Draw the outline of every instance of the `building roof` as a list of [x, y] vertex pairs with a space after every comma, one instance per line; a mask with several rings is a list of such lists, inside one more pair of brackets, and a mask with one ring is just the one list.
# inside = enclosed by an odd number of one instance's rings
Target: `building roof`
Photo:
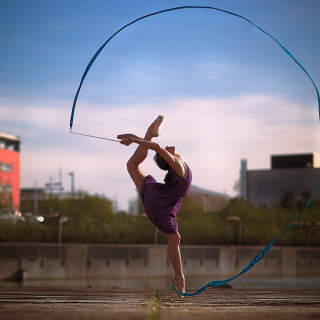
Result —
[[17, 141], [21, 141], [20, 138], [20, 137], [15, 136], [3, 133], [0, 133], [0, 139], [4, 140]]
[[271, 155], [271, 167], [272, 169], [293, 168], [301, 168], [305, 167], [314, 168], [319, 168], [320, 166], [320, 153], [313, 152], [311, 153], [288, 154], [285, 154]]
[[190, 190], [188, 191], [200, 194], [208, 195], [222, 198], [227, 199], [229, 199], [229, 196], [226, 194], [208, 190], [202, 188], [196, 187], [198, 186], [191, 185]]

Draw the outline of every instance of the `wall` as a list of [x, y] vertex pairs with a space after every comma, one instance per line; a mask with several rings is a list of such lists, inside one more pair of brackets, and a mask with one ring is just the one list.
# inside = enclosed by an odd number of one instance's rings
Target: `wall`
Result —
[[14, 209], [19, 209], [20, 203], [20, 153], [16, 151], [11, 150], [3, 149], [0, 148], [0, 161], [1, 163], [10, 164], [12, 165], [12, 172], [0, 172], [0, 183], [4, 184], [8, 184], [12, 186], [12, 200]]
[[306, 191], [313, 192], [316, 186], [320, 176], [320, 169], [314, 168], [286, 168], [284, 169], [260, 170], [247, 171], [247, 200], [250, 204], [261, 205], [266, 205], [268, 209], [277, 204], [282, 195], [287, 191], [291, 191], [298, 199], [302, 191]]
[[[25, 270], [24, 275], [29, 279], [68, 279], [101, 278], [127, 278], [170, 277], [174, 274], [168, 259], [166, 246], [158, 245], [135, 246], [82, 245], [59, 245], [25, 244], [0, 244], [0, 280], [15, 279], [21, 270]], [[256, 255], [261, 251], [264, 247], [254, 247], [181, 246], [182, 256], [185, 275], [195, 277], [226, 277], [233, 276], [241, 272]], [[286, 276], [313, 275], [320, 276], [320, 248], [274, 247], [249, 271], [251, 276]]]

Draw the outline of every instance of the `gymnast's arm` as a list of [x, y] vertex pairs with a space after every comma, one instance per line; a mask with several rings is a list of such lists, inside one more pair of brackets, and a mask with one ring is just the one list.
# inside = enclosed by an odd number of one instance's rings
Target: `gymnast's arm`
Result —
[[149, 149], [153, 150], [161, 155], [163, 158], [176, 173], [182, 177], [186, 177], [187, 175], [187, 171], [186, 166], [183, 160], [179, 157], [172, 154], [155, 142], [142, 139], [138, 138], [134, 138], [130, 137], [130, 138], [123, 139], [119, 142], [124, 145], [128, 146], [132, 143], [136, 143], [140, 145]]

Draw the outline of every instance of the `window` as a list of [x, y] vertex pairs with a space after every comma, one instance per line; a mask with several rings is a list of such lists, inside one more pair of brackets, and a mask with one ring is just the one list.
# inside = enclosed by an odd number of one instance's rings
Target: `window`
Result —
[[12, 192], [12, 187], [11, 185], [3, 184], [1, 185], [0, 183], [0, 193], [4, 193], [11, 194]]
[[0, 171], [7, 172], [12, 172], [12, 166], [11, 164], [1, 163], [0, 164]]

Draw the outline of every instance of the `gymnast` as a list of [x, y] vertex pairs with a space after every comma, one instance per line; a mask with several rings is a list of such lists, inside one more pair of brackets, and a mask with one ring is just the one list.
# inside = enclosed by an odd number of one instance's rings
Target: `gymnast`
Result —
[[[164, 117], [160, 115], [149, 127], [143, 139], [131, 134], [122, 134], [117, 136], [121, 144], [128, 146], [133, 142], [139, 145], [133, 155], [127, 163], [127, 168], [129, 173], [139, 192], [146, 213], [150, 220], [160, 231], [164, 233], [168, 240], [168, 256], [174, 270], [176, 276], [171, 280], [177, 291], [185, 292], [185, 279], [182, 268], [180, 249], [180, 236], [177, 223], [175, 219], [182, 201], [182, 198], [187, 194], [191, 184], [192, 176], [191, 170], [174, 147], [172, 146], [164, 148], [157, 143], [153, 142], [152, 139], [159, 136], [159, 129]], [[167, 172], [163, 183], [158, 183], [151, 175], [147, 175], [141, 170], [140, 165], [147, 157], [149, 148], [156, 152], [154, 159], [159, 168]]]

